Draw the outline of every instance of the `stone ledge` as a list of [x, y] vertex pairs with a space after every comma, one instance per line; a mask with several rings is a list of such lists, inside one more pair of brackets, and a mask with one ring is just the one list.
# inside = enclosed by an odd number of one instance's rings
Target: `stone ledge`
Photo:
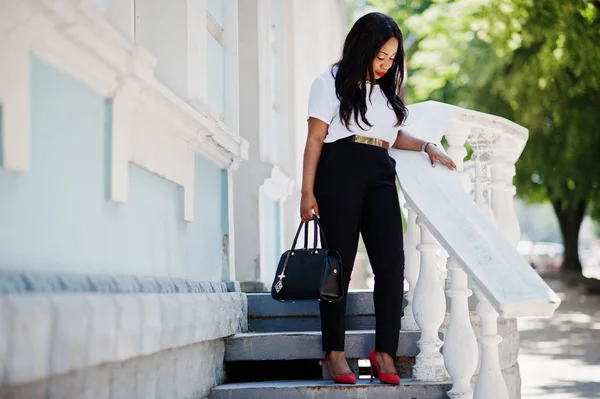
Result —
[[[289, 332], [287, 333], [247, 333], [237, 334], [226, 339], [226, 348], [225, 361], [252, 361], [275, 360], [322, 359], [321, 332]], [[366, 331], [346, 331], [345, 342], [345, 354], [348, 359], [367, 359], [370, 352], [375, 345], [375, 331]], [[399, 336], [398, 356], [416, 356], [419, 352], [416, 343], [419, 338], [419, 333], [402, 331]]]
[[274, 399], [283, 398], [287, 399], [314, 398], [340, 399], [345, 398], [376, 398], [380, 399], [391, 398], [436, 399], [447, 398], [446, 392], [451, 388], [450, 383], [422, 383], [409, 380], [402, 380], [401, 385], [396, 386], [383, 384], [377, 382], [369, 383], [369, 380], [361, 379], [354, 385], [335, 384], [331, 381], [282, 381], [251, 383], [228, 384], [219, 386], [213, 389], [209, 398], [214, 399]]
[[218, 339], [247, 330], [247, 303], [245, 294], [238, 292], [228, 293], [196, 294], [139, 294], [109, 295], [68, 293], [0, 296], [0, 376], [4, 376], [6, 384], [22, 384], [109, 362], [120, 362], [136, 357], [200, 342]]
[[173, 399], [206, 398], [211, 388], [223, 382], [224, 377], [223, 362], [224, 344], [222, 339], [198, 343], [166, 351], [162, 351], [149, 356], [141, 356], [119, 363], [107, 363], [95, 367], [82, 369], [66, 374], [54, 375], [46, 379], [19, 385], [0, 385], [0, 398], [55, 399], [107, 399], [111, 398], [136, 399], [166, 398]]

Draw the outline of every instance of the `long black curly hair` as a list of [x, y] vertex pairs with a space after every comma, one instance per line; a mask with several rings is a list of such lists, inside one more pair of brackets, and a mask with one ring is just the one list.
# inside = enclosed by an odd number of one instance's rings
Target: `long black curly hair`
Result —
[[[404, 78], [404, 59], [403, 36], [397, 24], [390, 16], [377, 12], [373, 12], [365, 15], [356, 21], [345, 39], [341, 59], [333, 66], [338, 68], [335, 80], [336, 93], [340, 103], [340, 120], [348, 129], [352, 119], [354, 119], [355, 125], [363, 129], [359, 119], [368, 126], [373, 127], [366, 118], [367, 106], [367, 75], [370, 82], [376, 82], [372, 65], [382, 46], [394, 36], [398, 41], [398, 49], [391, 67], [386, 74], [377, 81], [388, 100], [388, 104], [397, 116], [398, 122], [396, 126], [400, 126], [405, 120], [407, 116], [407, 108], [398, 94]], [[369, 96], [373, 90], [373, 85], [370, 85]]]

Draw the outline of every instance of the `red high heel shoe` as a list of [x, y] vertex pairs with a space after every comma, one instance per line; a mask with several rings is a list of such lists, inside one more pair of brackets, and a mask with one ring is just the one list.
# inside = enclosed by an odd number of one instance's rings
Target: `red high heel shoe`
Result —
[[327, 358], [326, 354], [323, 361], [329, 373], [333, 377], [333, 381], [336, 383], [343, 384], [356, 384], [357, 380], [356, 375], [353, 373], [348, 374], [340, 376], [334, 377], [333, 376], [330, 370]]
[[369, 358], [371, 365], [371, 376], [370, 381], [373, 382], [374, 375], [373, 370], [374, 367], [377, 371], [380, 382], [383, 383], [398, 385], [400, 384], [400, 377], [396, 374], [386, 373], [382, 373], [378, 364], [375, 349], [370, 352]]

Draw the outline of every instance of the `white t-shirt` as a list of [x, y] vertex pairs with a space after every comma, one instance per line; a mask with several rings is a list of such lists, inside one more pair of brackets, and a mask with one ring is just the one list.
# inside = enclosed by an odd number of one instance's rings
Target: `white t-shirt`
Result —
[[[340, 121], [339, 114], [340, 102], [336, 95], [335, 84], [335, 79], [329, 69], [316, 78], [312, 86], [309, 99], [308, 116], [321, 120], [329, 125], [328, 132], [324, 142], [329, 143], [355, 134], [385, 140], [391, 145], [395, 142], [400, 127], [396, 126], [397, 118], [386, 97], [379, 85], [375, 85], [369, 102], [370, 86], [367, 86], [367, 107], [366, 118], [373, 127], [370, 128], [359, 118], [361, 128], [356, 126], [353, 115], [350, 121], [349, 129]], [[332, 72], [337, 73], [336, 68]]]

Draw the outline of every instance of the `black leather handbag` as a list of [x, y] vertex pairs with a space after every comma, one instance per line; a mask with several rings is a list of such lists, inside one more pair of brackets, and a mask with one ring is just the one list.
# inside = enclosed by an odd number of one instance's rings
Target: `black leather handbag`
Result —
[[[340, 301], [343, 297], [344, 291], [342, 280], [342, 263], [339, 253], [328, 248], [328, 245], [318, 219], [314, 215], [314, 241], [313, 248], [308, 248], [308, 234], [309, 222], [301, 222], [293, 241], [292, 248], [282, 254], [272, 286], [271, 293], [273, 299], [280, 301], [313, 300]], [[305, 232], [303, 249], [295, 249], [298, 239], [303, 227]], [[317, 248], [317, 235], [320, 231], [322, 248]]]

